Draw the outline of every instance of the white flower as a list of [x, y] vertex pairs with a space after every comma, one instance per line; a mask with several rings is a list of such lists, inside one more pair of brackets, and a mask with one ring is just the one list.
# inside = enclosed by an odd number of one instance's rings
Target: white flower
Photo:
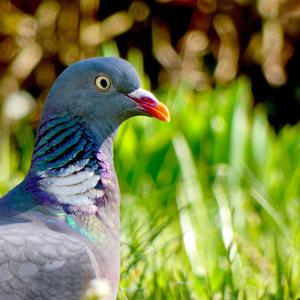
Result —
[[90, 281], [89, 286], [85, 295], [84, 300], [102, 300], [106, 299], [110, 296], [111, 292], [111, 289], [109, 283], [106, 279], [94, 279]]

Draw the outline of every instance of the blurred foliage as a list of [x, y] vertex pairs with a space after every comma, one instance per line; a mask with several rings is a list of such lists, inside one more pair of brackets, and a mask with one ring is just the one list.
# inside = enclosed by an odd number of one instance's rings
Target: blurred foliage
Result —
[[[259, 64], [266, 79], [273, 86], [283, 85], [291, 74], [286, 74], [284, 66], [296, 56], [294, 50], [299, 39], [299, 1], [278, 0], [238, 1], [191, 0], [139, 1], [116, 1], [123, 8], [119, 10], [107, 1], [14, 1], [2, 0], [0, 4], [0, 101], [1, 105], [0, 144], [0, 195], [16, 185], [28, 170], [34, 143], [35, 132], [43, 102], [52, 83], [63, 68], [78, 59], [98, 55], [119, 55], [119, 50], [137, 68], [145, 89], [158, 82], [156, 94], [170, 107], [172, 122], [168, 125], [145, 118], [136, 118], [122, 125], [116, 140], [115, 161], [122, 193], [122, 269], [119, 299], [295, 299], [300, 296], [300, 224], [299, 220], [300, 208], [300, 126], [285, 125], [277, 134], [267, 121], [266, 107], [261, 104], [254, 106], [252, 87], [256, 79], [237, 75], [249, 64]], [[168, 17], [167, 13], [161, 15], [160, 11], [174, 11], [174, 6], [182, 12], [182, 23], [179, 15]], [[298, 111], [292, 106], [288, 110], [297, 117], [290, 122], [300, 119]], [[186, 25], [186, 7], [191, 14]], [[289, 98], [286, 94], [283, 102], [286, 108]], [[299, 89], [299, 80], [294, 84]], [[157, 74], [151, 72], [157, 68]]]
[[[294, 123], [300, 118], [299, 81], [298, 70], [300, 66], [300, 56], [296, 52], [300, 39], [300, 5], [298, 0], [153, 0], [149, 1], [135, 0], [104, 0], [58, 1], [54, 0], [36, 1], [2, 0], [0, 4], [0, 102], [10, 95], [24, 89], [39, 100], [44, 100], [51, 85], [59, 73], [68, 65], [80, 59], [97, 55], [97, 49], [105, 42], [115, 39], [121, 51], [122, 56], [126, 56], [132, 47], [140, 49], [144, 54], [146, 72], [150, 75], [152, 83], [162, 86], [176, 85], [183, 81], [195, 90], [207, 90], [216, 83], [227, 84], [241, 73], [245, 73], [252, 79], [256, 101], [269, 101], [269, 113], [274, 124], [279, 127], [286, 122]], [[285, 68], [289, 63], [289, 70], [289, 78]]]

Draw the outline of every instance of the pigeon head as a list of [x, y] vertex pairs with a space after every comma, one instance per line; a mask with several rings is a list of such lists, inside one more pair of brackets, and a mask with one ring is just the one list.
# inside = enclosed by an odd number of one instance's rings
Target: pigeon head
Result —
[[169, 121], [169, 112], [165, 105], [159, 102], [152, 93], [140, 88], [140, 80], [135, 70], [129, 63], [122, 59], [111, 57], [105, 57], [101, 58], [93, 58], [80, 61], [66, 68], [53, 85], [45, 105], [43, 116], [51, 115], [62, 112], [67, 114], [79, 116], [88, 121], [95, 122], [106, 122], [116, 127], [122, 122], [130, 117], [138, 115], [144, 115], [151, 116], [163, 121]]

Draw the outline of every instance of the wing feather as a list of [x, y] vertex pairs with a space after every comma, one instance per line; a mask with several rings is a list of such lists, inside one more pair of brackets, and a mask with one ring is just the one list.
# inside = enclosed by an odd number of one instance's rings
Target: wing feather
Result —
[[86, 288], [89, 281], [96, 277], [94, 264], [95, 260], [85, 244], [80, 240], [62, 233], [55, 232], [41, 224], [31, 223], [17, 223], [0, 226], [0, 299], [6, 300], [53, 299], [80, 299]]

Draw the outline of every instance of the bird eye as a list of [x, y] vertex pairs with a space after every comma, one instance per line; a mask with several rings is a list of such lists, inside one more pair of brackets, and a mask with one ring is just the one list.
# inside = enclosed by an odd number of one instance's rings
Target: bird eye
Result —
[[110, 77], [109, 79], [106, 75], [100, 74], [102, 75], [98, 75], [95, 79], [95, 84], [97, 88], [101, 91], [105, 91], [109, 90], [111, 86], [111, 82]]

